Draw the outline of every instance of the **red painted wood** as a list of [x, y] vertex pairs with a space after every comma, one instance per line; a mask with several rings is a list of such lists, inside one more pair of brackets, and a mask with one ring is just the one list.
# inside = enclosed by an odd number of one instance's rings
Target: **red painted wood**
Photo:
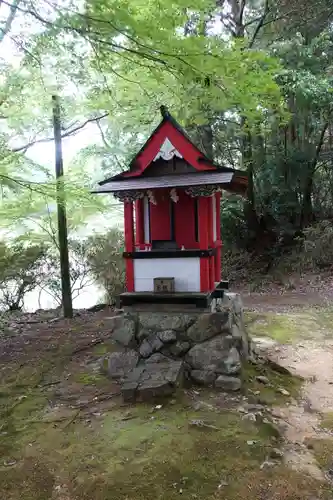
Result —
[[151, 240], [170, 240], [171, 236], [170, 206], [170, 195], [168, 190], [156, 190], [154, 194], [157, 204], [150, 203], [150, 218]]
[[[198, 207], [199, 229], [199, 248], [203, 250], [207, 250], [209, 245], [208, 234], [208, 200], [210, 199], [201, 196], [198, 200]], [[205, 257], [200, 259], [200, 287], [202, 292], [208, 292], [210, 288], [209, 275], [209, 258]]]
[[144, 224], [143, 203], [143, 199], [140, 199], [135, 201], [135, 223], [136, 227], [135, 236], [135, 242], [136, 246], [139, 246], [144, 244]]
[[178, 202], [175, 205], [175, 236], [177, 244], [180, 248], [183, 246], [187, 249], [192, 249], [199, 248], [199, 243], [195, 241], [195, 217], [194, 213], [195, 207], [195, 202], [193, 198], [186, 194], [184, 190], [177, 189], [177, 194], [179, 198]]
[[203, 292], [208, 292], [210, 288], [209, 281], [209, 258], [207, 257], [203, 257], [201, 258], [200, 259], [200, 291]]
[[136, 158], [137, 167], [136, 171], [128, 172], [123, 177], [133, 177], [140, 176], [143, 172], [152, 162], [159, 151], [165, 139], [168, 138], [173, 145], [179, 152], [187, 162], [199, 171], [216, 170], [216, 168], [212, 166], [198, 162], [198, 158], [204, 158], [201, 152], [182, 135], [171, 123], [166, 121], [157, 131], [155, 131], [146, 144], [145, 148]]
[[208, 243], [209, 247], [213, 248], [213, 214], [212, 201], [211, 197], [208, 197], [207, 199], [208, 219], [208, 224], [207, 228], [208, 236]]
[[221, 280], [221, 257], [222, 259], [221, 250], [222, 243], [221, 240], [221, 232], [220, 215], [220, 211], [221, 193], [216, 193], [216, 212], [217, 216], [216, 225], [216, 230], [217, 240], [215, 244], [216, 245], [215, 268], [215, 280], [216, 282]]
[[[207, 200], [208, 221], [207, 229], [208, 235], [208, 244], [209, 248], [213, 248], [214, 247], [213, 236], [213, 212], [212, 199], [213, 198], [209, 197], [205, 199]], [[213, 290], [215, 286], [215, 263], [214, 256], [210, 256], [212, 257], [209, 257], [209, 290]]]
[[134, 292], [134, 263], [133, 259], [125, 259], [125, 263], [126, 283], [126, 291], [129, 292]]
[[[124, 221], [125, 243], [125, 251], [130, 252], [134, 251], [134, 238], [133, 215], [133, 202], [124, 202]], [[132, 259], [126, 259], [126, 288], [128, 292], [134, 292], [134, 264]]]

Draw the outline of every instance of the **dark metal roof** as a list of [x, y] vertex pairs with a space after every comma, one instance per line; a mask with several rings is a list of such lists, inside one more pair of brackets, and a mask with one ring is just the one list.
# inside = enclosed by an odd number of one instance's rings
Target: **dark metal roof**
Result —
[[235, 172], [223, 172], [209, 171], [211, 172], [193, 173], [178, 175], [171, 175], [160, 177], [140, 177], [124, 179], [117, 181], [111, 181], [99, 186], [92, 192], [97, 193], [102, 193], [132, 190], [140, 190], [158, 188], [167, 188], [192, 186], [218, 184], [229, 184], [232, 180]]

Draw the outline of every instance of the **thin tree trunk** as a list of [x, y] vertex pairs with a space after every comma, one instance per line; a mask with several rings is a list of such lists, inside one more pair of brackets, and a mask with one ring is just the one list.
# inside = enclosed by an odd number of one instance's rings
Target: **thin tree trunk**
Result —
[[62, 304], [65, 318], [72, 318], [73, 314], [72, 297], [70, 275], [69, 253], [68, 248], [67, 220], [66, 211], [64, 186], [63, 177], [63, 164], [62, 149], [61, 132], [60, 109], [59, 101], [57, 96], [52, 96], [53, 108], [54, 137], [55, 141], [55, 159], [56, 181], [57, 204], [58, 222], [59, 253], [60, 259], [61, 276], [62, 298]]
[[259, 229], [259, 223], [256, 211], [255, 201], [254, 180], [254, 162], [252, 146], [252, 137], [249, 131], [244, 130], [245, 124], [245, 120], [241, 120], [243, 121], [243, 136], [241, 142], [242, 159], [243, 167], [246, 169], [248, 178], [247, 197], [244, 207], [244, 214], [248, 229], [250, 234], [254, 237]]
[[301, 230], [314, 220], [313, 208], [312, 203], [312, 194], [313, 190], [314, 176], [324, 141], [326, 132], [328, 128], [329, 123], [328, 119], [324, 125], [321, 132], [314, 157], [312, 162], [308, 165], [307, 174], [304, 185], [303, 194], [303, 198], [301, 211], [300, 224]]

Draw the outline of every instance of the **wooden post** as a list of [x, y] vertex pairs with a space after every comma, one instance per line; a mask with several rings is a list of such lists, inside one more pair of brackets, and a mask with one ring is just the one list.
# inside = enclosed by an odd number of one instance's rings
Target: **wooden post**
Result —
[[216, 197], [215, 195], [216, 201], [216, 246], [215, 269], [215, 280], [216, 282], [220, 282], [222, 278], [221, 275], [221, 246], [222, 248], [221, 236], [220, 207], [221, 193], [216, 193]]
[[135, 201], [135, 223], [136, 227], [135, 236], [135, 245], [139, 247], [143, 246], [145, 242], [144, 227], [143, 199], [139, 199]]
[[[207, 228], [208, 232], [208, 247], [210, 248], [214, 248], [213, 237], [213, 214], [212, 197], [208, 197], [207, 199], [208, 213], [208, 224]], [[209, 259], [209, 290], [213, 290], [215, 286], [215, 267], [214, 256], [211, 256], [207, 259]]]
[[[202, 196], [198, 198], [198, 207], [199, 229], [199, 246], [201, 250], [208, 250], [209, 242], [208, 237], [208, 203], [209, 199]], [[209, 286], [209, 257], [200, 257], [200, 284], [201, 292], [208, 292], [210, 287]]]
[[[125, 252], [134, 252], [134, 237], [133, 214], [133, 202], [124, 202], [124, 220], [125, 242]], [[134, 292], [134, 267], [133, 258], [129, 257], [131, 258], [126, 258], [126, 287], [128, 292]]]
[[61, 135], [60, 107], [58, 97], [56, 96], [52, 96], [53, 110], [53, 119], [55, 150], [55, 164], [56, 186], [56, 192], [58, 224], [58, 233], [60, 260], [62, 296], [62, 303], [64, 315], [67, 318], [73, 318], [73, 313], [70, 274], [70, 269], [68, 247], [68, 242], [67, 223], [63, 174], [62, 140]]

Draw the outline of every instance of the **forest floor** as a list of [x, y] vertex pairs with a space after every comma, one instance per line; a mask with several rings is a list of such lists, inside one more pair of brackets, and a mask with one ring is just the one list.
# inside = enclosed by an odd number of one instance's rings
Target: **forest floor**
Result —
[[[198, 388], [180, 390], [173, 399], [152, 404], [127, 405], [122, 402], [118, 387], [99, 373], [100, 357], [115, 348], [110, 338], [110, 309], [94, 314], [83, 313], [71, 321], [53, 319], [44, 315], [29, 315], [8, 319], [0, 336], [0, 497], [9, 500], [141, 500], [172, 499], [241, 500], [245, 498], [263, 500], [333, 500], [333, 300], [327, 285], [327, 291], [294, 289], [247, 294], [244, 289], [247, 328], [269, 355], [291, 371], [295, 376], [283, 375], [267, 368], [264, 372], [251, 364], [244, 372], [245, 387], [241, 394], [226, 395], [216, 391]], [[270, 385], [263, 385], [255, 378], [259, 374], [267, 377]], [[277, 425], [270, 424], [272, 416]]]

